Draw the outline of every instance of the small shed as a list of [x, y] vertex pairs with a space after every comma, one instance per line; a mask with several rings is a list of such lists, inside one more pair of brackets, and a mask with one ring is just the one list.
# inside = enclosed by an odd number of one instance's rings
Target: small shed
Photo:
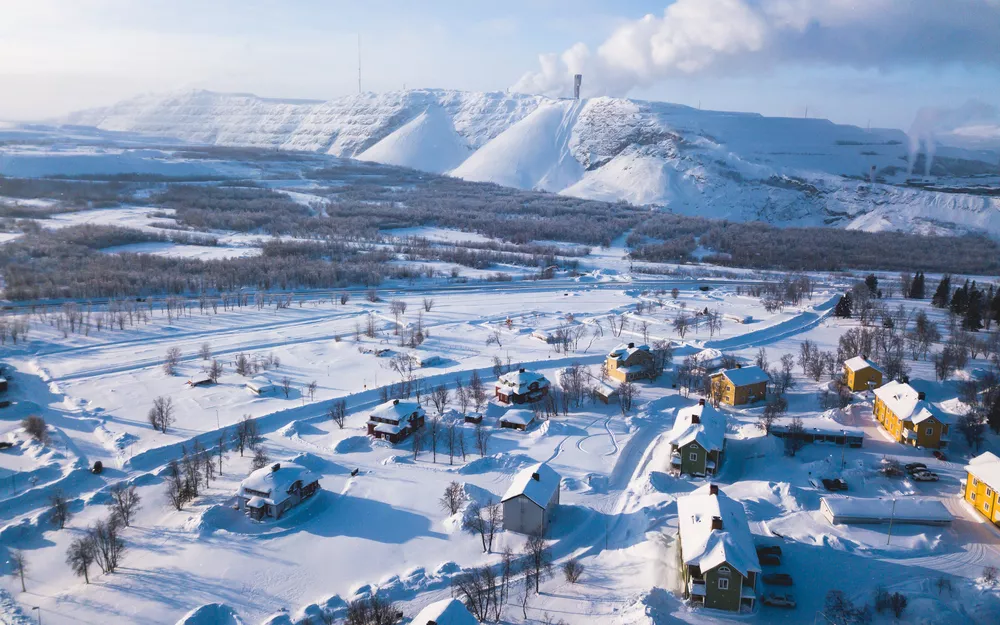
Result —
[[923, 498], [860, 498], [844, 496], [826, 496], [820, 498], [820, 510], [831, 524], [875, 524], [892, 523], [941, 526], [951, 524], [952, 516], [940, 500]]
[[523, 431], [528, 429], [535, 419], [535, 414], [533, 410], [529, 409], [516, 408], [507, 411], [499, 420], [500, 427], [510, 429], [514, 429]]
[[201, 375], [190, 378], [187, 382], [187, 385], [191, 387], [207, 386], [213, 383], [212, 379], [206, 375]]
[[276, 387], [268, 377], [260, 375], [259, 376], [255, 376], [246, 382], [245, 387], [251, 392], [257, 395], [266, 395], [275, 393]]
[[618, 401], [618, 387], [606, 383], [600, 382], [593, 388], [594, 396], [605, 404], [609, 404], [613, 401]]
[[515, 476], [511, 485], [501, 500], [503, 507], [503, 522], [505, 530], [532, 535], [543, 535], [547, 529], [556, 508], [559, 504], [561, 476], [545, 462], [525, 468]]

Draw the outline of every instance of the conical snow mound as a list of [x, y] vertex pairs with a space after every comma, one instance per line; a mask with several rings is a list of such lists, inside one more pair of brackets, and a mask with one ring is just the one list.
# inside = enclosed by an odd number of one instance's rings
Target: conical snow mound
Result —
[[463, 138], [457, 133], [450, 117], [440, 106], [432, 104], [414, 119], [402, 126], [356, 157], [362, 160], [411, 168], [434, 173], [443, 173], [457, 167], [470, 155], [470, 149]]

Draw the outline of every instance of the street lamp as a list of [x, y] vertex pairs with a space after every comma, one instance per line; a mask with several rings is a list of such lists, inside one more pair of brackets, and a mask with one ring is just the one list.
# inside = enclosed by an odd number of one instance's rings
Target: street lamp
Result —
[[37, 617], [38, 625], [41, 625], [42, 622], [41, 613], [40, 607], [36, 606], [32, 606], [32, 611], [37, 611]]

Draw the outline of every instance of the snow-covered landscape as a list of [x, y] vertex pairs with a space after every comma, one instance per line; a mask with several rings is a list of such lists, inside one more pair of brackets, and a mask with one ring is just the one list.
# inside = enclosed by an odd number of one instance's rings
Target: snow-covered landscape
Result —
[[0, 625], [144, 624], [159, 625], [655, 625], [671, 623], [996, 624], [1000, 619], [1000, 111], [996, 106], [995, 0], [956, 0], [953, 6], [763, 0], [671, 0], [657, 7], [558, 2], [442, 7], [434, 3], [247, 3], [229, 7], [57, 1], [6, 8], [0, 26], [1, 117], [0, 180]]

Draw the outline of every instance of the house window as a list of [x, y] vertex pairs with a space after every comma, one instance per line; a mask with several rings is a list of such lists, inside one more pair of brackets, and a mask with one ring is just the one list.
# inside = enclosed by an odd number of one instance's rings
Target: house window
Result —
[[692, 461], [697, 461], [698, 457], [698, 456], [697, 452], [691, 452], [689, 455], [689, 459]]
[[991, 489], [988, 486], [985, 493], [985, 494], [987, 497], [991, 497], [993, 493]]
[[925, 432], [925, 434], [929, 436], [933, 435], [934, 431], [932, 427], [928, 427]]
[[984, 511], [989, 512], [990, 508], [990, 504], [989, 503], [985, 503], [984, 506]]
[[721, 590], [728, 590], [729, 588], [729, 579], [723, 578], [719, 578], [718, 581], [718, 588]]
[[971, 494], [970, 499], [971, 501], [975, 501], [976, 499], [976, 493], [974, 492], [972, 493]]
[[723, 566], [718, 569], [719, 573], [723, 575], [727, 575], [731, 572], [730, 568], [726, 566]]
[[975, 486], [976, 486], [980, 483], [979, 482], [978, 478], [973, 477], [972, 481], [972, 485]]

